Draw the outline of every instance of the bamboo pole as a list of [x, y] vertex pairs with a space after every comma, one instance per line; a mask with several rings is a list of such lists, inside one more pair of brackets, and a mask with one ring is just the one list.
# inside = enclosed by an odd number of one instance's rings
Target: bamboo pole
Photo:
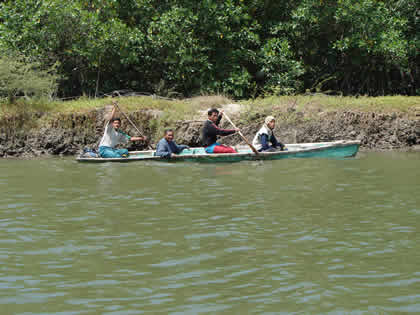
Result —
[[[129, 122], [134, 127], [141, 137], [145, 138], [145, 137], [142, 133], [137, 127], [129, 118], [121, 109], [118, 105], [116, 101], [113, 101], [113, 105], [120, 111]], [[149, 142], [147, 140], [147, 145], [149, 149], [153, 150], [153, 149]]]

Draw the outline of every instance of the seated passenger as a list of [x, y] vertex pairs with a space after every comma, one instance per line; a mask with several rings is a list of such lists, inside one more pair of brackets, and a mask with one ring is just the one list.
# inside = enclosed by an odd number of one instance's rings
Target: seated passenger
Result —
[[217, 136], [225, 136], [233, 134], [239, 130], [237, 129], [222, 129], [218, 127], [219, 124], [222, 118], [223, 112], [220, 112], [216, 109], [210, 109], [208, 112], [208, 120], [204, 124], [202, 131], [202, 141], [204, 145], [206, 153], [238, 153], [235, 149], [221, 144], [217, 142]]
[[128, 141], [145, 141], [147, 137], [131, 137], [126, 134], [119, 129], [121, 126], [121, 119], [115, 116], [116, 107], [114, 105], [110, 119], [107, 123], [105, 127], [105, 131], [99, 145], [99, 156], [103, 158], [115, 158], [128, 157], [129, 153], [127, 149], [117, 149], [114, 147], [121, 143], [128, 143]]
[[272, 116], [267, 116], [264, 124], [255, 136], [252, 143], [255, 148], [260, 152], [271, 152], [281, 150], [281, 151], [285, 150], [285, 146], [275, 138], [273, 131], [275, 127], [275, 118]]
[[163, 138], [158, 142], [155, 155], [158, 156], [165, 158], [169, 158], [174, 157], [174, 155], [181, 153], [184, 149], [189, 148], [187, 145], [179, 145], [173, 140], [174, 138], [174, 131], [171, 129], [167, 129], [164, 133], [164, 138]]

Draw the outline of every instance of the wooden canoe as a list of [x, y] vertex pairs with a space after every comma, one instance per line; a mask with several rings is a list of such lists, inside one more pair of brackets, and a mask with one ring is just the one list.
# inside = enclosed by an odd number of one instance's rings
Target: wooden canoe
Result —
[[237, 162], [247, 160], [275, 160], [287, 158], [337, 158], [354, 157], [357, 153], [361, 142], [357, 140], [339, 140], [341, 141], [310, 143], [286, 144], [288, 151], [262, 152], [257, 155], [247, 146], [236, 146], [235, 149], [239, 152], [232, 154], [207, 154], [202, 146], [183, 150], [182, 153], [173, 158], [168, 159], [159, 157], [154, 155], [155, 151], [151, 150], [143, 151], [131, 151], [127, 158], [112, 158], [86, 157], [80, 156], [75, 159], [79, 162], [99, 163], [108, 162], [123, 162], [146, 161], [162, 161], [173, 162], [177, 161], [214, 163], [215, 162]]

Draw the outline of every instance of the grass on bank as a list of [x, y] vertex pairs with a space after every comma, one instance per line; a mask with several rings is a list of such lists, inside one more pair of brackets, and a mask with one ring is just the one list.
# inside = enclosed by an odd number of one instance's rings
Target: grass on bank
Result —
[[[3, 120], [0, 125], [13, 125], [18, 128], [29, 129], [47, 125], [55, 121], [60, 120], [60, 124], [71, 124], [71, 120], [61, 120], [60, 118], [67, 115], [87, 113], [91, 111], [105, 108], [108, 115], [111, 111], [112, 101], [117, 101], [120, 108], [126, 114], [142, 110], [152, 111], [152, 114], [155, 118], [148, 120], [148, 127], [159, 135], [168, 127], [175, 128], [177, 121], [197, 119], [197, 113], [204, 112], [211, 107], [219, 107], [234, 102], [230, 99], [221, 95], [214, 95], [212, 96], [200, 96], [188, 99], [176, 100], [172, 100], [161, 98], [155, 98], [148, 96], [138, 96], [110, 98], [102, 98], [92, 99], [83, 97], [76, 100], [68, 101], [28, 100], [20, 100], [13, 104], [8, 104], [0, 101], [0, 116]], [[116, 112], [119, 117], [124, 118], [123, 114]]]
[[268, 108], [286, 108], [293, 107], [298, 111], [318, 110], [326, 111], [355, 110], [369, 112], [388, 113], [393, 112], [408, 113], [415, 108], [420, 106], [420, 96], [394, 96], [372, 97], [362, 96], [364, 97], [352, 97], [330, 96], [318, 94], [316, 95], [278, 96], [271, 96], [242, 102], [249, 107]]
[[200, 96], [188, 99], [172, 100], [161, 98], [154, 98], [150, 96], [135, 96], [111, 98], [92, 98], [82, 97], [75, 100], [67, 101], [40, 99], [21, 99], [13, 104], [8, 104], [5, 99], [0, 99], [0, 115], [7, 114], [18, 114], [24, 112], [38, 112], [55, 114], [56, 113], [64, 114], [69, 113], [80, 113], [103, 108], [112, 104], [113, 101], [117, 101], [122, 110], [129, 111], [134, 111], [144, 109], [148, 109], [164, 111], [174, 111], [182, 113], [188, 113], [197, 110], [203, 110], [210, 107], [218, 107], [225, 104], [234, 102], [227, 97], [220, 95], [214, 95], [212, 96]]
[[245, 107], [241, 116], [243, 123], [247, 123], [256, 119], [268, 115], [272, 115], [279, 118], [283, 121], [293, 122], [298, 117], [308, 120], [315, 119], [324, 113], [346, 111], [371, 112], [378, 114], [389, 114], [394, 113], [408, 117], [413, 117], [420, 112], [420, 97], [396, 96], [370, 97], [365, 96], [361, 97], [355, 97], [329, 96], [321, 94], [314, 95], [278, 96], [270, 96], [241, 102]]
[[176, 120], [186, 120], [191, 119], [200, 111], [213, 107], [220, 107], [226, 104], [238, 103], [243, 106], [242, 112], [266, 114], [284, 111], [293, 108], [293, 112], [303, 112], [307, 116], [323, 112], [347, 110], [382, 113], [398, 113], [410, 116], [420, 112], [420, 96], [351, 97], [342, 97], [321, 95], [269, 96], [255, 99], [236, 102], [223, 95], [211, 95], [209, 96], [200, 96], [188, 99], [176, 100], [171, 100], [160, 98], [154, 98], [150, 96], [137, 96], [114, 98], [99, 98], [95, 99], [84, 97], [70, 101], [44, 100], [40, 99], [36, 100], [19, 100], [14, 104], [7, 104], [4, 100], [0, 100], [0, 117], [9, 116], [24, 113], [45, 113], [49, 116], [72, 113], [82, 113], [97, 109], [103, 108], [116, 100], [123, 111], [129, 112], [144, 109], [156, 110], [163, 112], [163, 116]]

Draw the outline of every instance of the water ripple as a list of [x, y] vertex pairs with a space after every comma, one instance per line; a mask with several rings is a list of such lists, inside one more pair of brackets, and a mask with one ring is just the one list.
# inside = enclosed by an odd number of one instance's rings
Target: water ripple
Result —
[[415, 232], [419, 230], [418, 157], [402, 157], [398, 163], [386, 156], [368, 154], [359, 159], [337, 160], [308, 159], [211, 165], [157, 163], [85, 165], [75, 163], [72, 159], [60, 159], [0, 162], [0, 304], [11, 314], [141, 314], [146, 313], [179, 314], [216, 313], [237, 314], [327, 314], [418, 313], [420, 293], [419, 247]]

